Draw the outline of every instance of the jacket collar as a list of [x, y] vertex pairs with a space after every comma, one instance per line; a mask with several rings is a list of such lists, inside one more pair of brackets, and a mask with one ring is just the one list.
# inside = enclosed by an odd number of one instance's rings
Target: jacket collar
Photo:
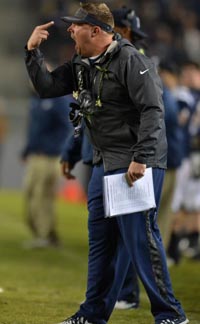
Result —
[[[108, 47], [104, 54], [100, 56], [100, 58], [95, 61], [95, 64], [103, 64], [110, 58], [111, 54], [112, 56], [119, 52], [122, 47], [127, 46], [133, 46], [129, 41], [123, 38], [120, 39], [115, 40], [114, 39]], [[74, 64], [82, 64], [86, 66], [90, 66], [90, 62], [88, 58], [83, 58], [79, 55], [75, 54], [75, 55], [72, 60]]]

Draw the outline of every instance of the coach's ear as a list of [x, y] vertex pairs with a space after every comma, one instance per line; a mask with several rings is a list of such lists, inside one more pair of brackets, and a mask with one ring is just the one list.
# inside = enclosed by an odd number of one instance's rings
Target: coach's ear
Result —
[[100, 31], [101, 33], [101, 28], [98, 26], [93, 26], [91, 30], [91, 37], [97, 37], [95, 36], [99, 35]]

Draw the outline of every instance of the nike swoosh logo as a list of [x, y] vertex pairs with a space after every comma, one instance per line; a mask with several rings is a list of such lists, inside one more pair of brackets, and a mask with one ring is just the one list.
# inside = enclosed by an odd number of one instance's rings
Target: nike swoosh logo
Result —
[[146, 73], [146, 72], [150, 70], [150, 68], [147, 69], [143, 71], [140, 71], [141, 76], [142, 75]]

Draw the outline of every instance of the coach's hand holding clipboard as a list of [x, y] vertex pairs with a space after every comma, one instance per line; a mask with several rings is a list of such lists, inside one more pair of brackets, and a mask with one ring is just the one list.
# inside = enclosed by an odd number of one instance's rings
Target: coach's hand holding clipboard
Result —
[[[126, 173], [107, 176], [104, 177], [104, 201], [105, 213], [106, 217], [110, 217], [119, 215], [128, 214], [151, 209], [156, 207], [153, 184], [152, 168], [147, 168], [144, 173], [144, 176], [132, 182], [130, 180]], [[128, 183], [126, 182], [128, 178]]]

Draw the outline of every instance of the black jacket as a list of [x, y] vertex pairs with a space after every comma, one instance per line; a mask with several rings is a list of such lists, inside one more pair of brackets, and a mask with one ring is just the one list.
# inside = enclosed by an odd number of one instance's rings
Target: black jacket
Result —
[[164, 109], [162, 99], [162, 88], [160, 80], [155, 67], [151, 60], [138, 52], [132, 44], [125, 39], [121, 39], [112, 43], [104, 55], [99, 60], [91, 65], [88, 59], [83, 59], [77, 55], [69, 62], [59, 67], [50, 74], [46, 69], [42, 53], [39, 50], [27, 51], [26, 60], [26, 64], [29, 74], [36, 89], [42, 98], [62, 96], [76, 91], [76, 95], [83, 88], [90, 91], [92, 98], [92, 113], [89, 117], [88, 128], [89, 133], [94, 149], [94, 163], [98, 163], [101, 157], [103, 160], [105, 171], [128, 167], [131, 161], [134, 161], [145, 164], [149, 167], [153, 167], [166, 168], [167, 143], [166, 139], [164, 117]]

